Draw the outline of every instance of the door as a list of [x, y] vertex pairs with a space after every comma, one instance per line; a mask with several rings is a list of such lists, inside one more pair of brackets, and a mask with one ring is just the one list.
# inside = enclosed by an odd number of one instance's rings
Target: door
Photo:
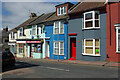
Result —
[[46, 41], [46, 58], [49, 58], [49, 52], [50, 54], [49, 47], [49, 41]]
[[71, 38], [70, 43], [71, 43], [70, 47], [71, 47], [70, 51], [71, 49], [70, 54], [71, 52], [70, 56], [70, 60], [76, 60], [76, 38]]

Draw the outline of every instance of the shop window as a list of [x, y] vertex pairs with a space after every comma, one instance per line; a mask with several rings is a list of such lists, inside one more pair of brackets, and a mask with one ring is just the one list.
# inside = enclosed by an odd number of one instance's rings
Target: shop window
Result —
[[57, 55], [64, 55], [64, 42], [60, 42], [56, 41], [55, 43], [54, 41], [54, 54]]
[[42, 45], [40, 44], [33, 44], [31, 45], [32, 51], [32, 52], [37, 53], [42, 53]]
[[19, 44], [19, 53], [22, 54], [24, 53], [24, 44]]
[[66, 6], [62, 7], [57, 8], [57, 15], [67, 14], [66, 13]]
[[84, 29], [99, 28], [100, 28], [99, 19], [99, 12], [97, 11], [92, 11], [84, 13], [84, 24], [83, 22], [84, 26]]
[[98, 39], [84, 39], [83, 42], [83, 51], [82, 49], [83, 53], [82, 51], [83, 55], [91, 55], [100, 56], [100, 40]]
[[54, 22], [54, 34], [64, 34], [64, 23], [60, 21], [56, 21], [58, 22]]
[[116, 51], [119, 52], [120, 52], [120, 28], [117, 27], [116, 30]]

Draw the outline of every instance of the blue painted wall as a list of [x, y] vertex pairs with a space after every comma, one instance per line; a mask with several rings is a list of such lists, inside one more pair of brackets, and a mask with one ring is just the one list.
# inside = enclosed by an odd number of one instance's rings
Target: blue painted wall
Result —
[[[68, 39], [68, 60], [70, 57], [70, 38], [71, 38], [75, 37], [76, 39], [76, 60], [80, 60], [93, 61], [106, 61], [107, 56], [106, 53], [106, 48], [107, 50], [106, 43], [107, 45], [106, 40], [107, 40], [106, 37], [106, 15], [107, 17], [106, 13], [101, 13], [100, 16], [100, 29], [94, 29], [82, 30], [82, 18], [73, 19], [69, 20], [68, 25], [68, 34], [71, 33], [77, 33], [77, 36], [69, 36]], [[100, 39], [100, 55], [102, 56], [94, 56], [82, 55], [82, 40], [86, 38], [87, 40], [88, 38], [95, 39], [95, 38]], [[79, 41], [81, 42], [78, 42]]]
[[61, 60], [66, 59], [67, 59], [67, 23], [64, 23], [64, 34], [55, 34], [54, 36], [53, 31], [53, 25], [46, 25], [45, 28], [45, 37], [50, 37], [50, 39], [46, 39], [46, 41], [49, 41], [50, 55], [50, 59], [58, 59], [58, 55], [53, 54], [54, 49], [53, 51], [54, 47], [54, 41], [64, 41], [64, 55], [60, 55], [59, 58], [59, 59], [63, 59]]

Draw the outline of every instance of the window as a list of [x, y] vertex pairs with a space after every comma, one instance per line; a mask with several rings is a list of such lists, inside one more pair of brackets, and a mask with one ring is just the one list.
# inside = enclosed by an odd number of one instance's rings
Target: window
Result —
[[84, 39], [83, 42], [83, 48], [82, 52], [83, 50], [83, 55], [94, 55], [92, 56], [96, 55], [94, 56], [100, 56], [100, 40], [98, 39]]
[[11, 35], [11, 39], [14, 39], [14, 32], [11, 32], [10, 35]]
[[120, 52], [120, 28], [117, 27], [116, 30], [116, 52]]
[[64, 34], [64, 23], [59, 21], [55, 22], [54, 23], [54, 34]]
[[33, 25], [32, 28], [32, 35], [37, 35], [37, 25]]
[[58, 8], [57, 9], [57, 15], [67, 14], [66, 13], [66, 6]]
[[42, 45], [40, 44], [31, 44], [32, 52], [38, 53], [42, 53]]
[[59, 55], [64, 55], [64, 42], [60, 42], [56, 41], [55, 43], [54, 41], [54, 54]]
[[19, 44], [19, 53], [22, 54], [24, 53], [24, 44]]
[[22, 26], [20, 29], [20, 36], [25, 36], [24, 33], [24, 28]]
[[45, 28], [43, 24], [41, 27], [41, 34], [44, 33], [45, 33]]
[[96, 28], [100, 28], [99, 19], [99, 12], [97, 11], [90, 11], [92, 12], [88, 12], [84, 13], [84, 29]]

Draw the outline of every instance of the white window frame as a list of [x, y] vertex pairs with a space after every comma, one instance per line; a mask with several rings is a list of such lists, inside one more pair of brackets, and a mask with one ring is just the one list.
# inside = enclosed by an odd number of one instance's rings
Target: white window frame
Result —
[[[96, 49], [95, 43], [95, 39], [84, 39], [83, 41], [84, 43], [84, 47], [82, 44], [83, 48], [82, 46], [82, 51], [84, 50], [84, 54], [83, 51], [82, 53], [83, 55], [96, 56], [100, 56], [100, 38], [99, 41], [99, 46], [96, 47], [99, 47], [99, 54], [95, 54], [95, 47]], [[85, 48], [87, 47], [93, 47], [93, 54], [86, 54], [85, 52]], [[93, 40], [93, 46], [87, 46], [85, 44], [86, 40]]]
[[[32, 25], [32, 35], [37, 35], [37, 25]], [[33, 29], [35, 26], [35, 34], [33, 34]]]
[[12, 40], [15, 38], [14, 33], [15, 32], [11, 32], [10, 34], [11, 36], [10, 35], [11, 39]]
[[23, 36], [23, 32], [23, 27], [19, 28], [22, 29], [22, 32], [20, 29], [20, 33], [22, 34], [21, 36]]
[[[100, 16], [99, 14], [99, 19], [95, 19], [95, 14], [96, 12], [100, 13], [97, 11], [88, 11], [90, 12], [85, 12], [84, 15], [84, 24], [83, 29], [95, 29], [93, 28], [98, 29], [100, 28]], [[88, 21], [92, 21], [93, 22], [92, 25], [94, 26], [86, 28], [85, 25], [86, 21], [87, 23]], [[85, 19], [85, 15], [90, 13], [91, 13], [92, 13], [92, 19], [86, 20]], [[99, 27], [95, 27], [95, 20], [98, 20], [99, 22]]]
[[[60, 21], [56, 21], [56, 22], [54, 22], [53, 33], [54, 34], [64, 34], [64, 22]], [[55, 25], [57, 25], [55, 23], [58, 22], [59, 26], [58, 28], [60, 29], [58, 31], [60, 32], [56, 33], [55, 32], [55, 27], [56, 29]], [[63, 33], [61, 33], [61, 23], [63, 23]]]
[[[57, 15], [59, 15], [57, 16], [62, 15], [67, 13], [67, 6], [65, 6], [61, 7], [57, 8]], [[63, 7], [63, 14], [61, 14], [61, 10]], [[64, 12], [65, 7], [66, 7], [66, 12]], [[58, 12], [59, 10], [58, 9], [60, 9], [60, 14]]]
[[[64, 41], [55, 41], [54, 42], [53, 54], [56, 55], [64, 55], [64, 53], [62, 54], [60, 54], [61, 49], [64, 50], [64, 45], [63, 48], [60, 48], [61, 42], [63, 42], [63, 43], [65, 46]], [[55, 48], [58, 48], [59, 49], [59, 53], [57, 54], [55, 52]], [[59, 47], [55, 47], [55, 43], [58, 43], [59, 45]]]
[[116, 52], [119, 53], [120, 53], [120, 51], [118, 51], [118, 35], [120, 35], [120, 33], [118, 33], [118, 31], [120, 28], [120, 27], [116, 27]]

